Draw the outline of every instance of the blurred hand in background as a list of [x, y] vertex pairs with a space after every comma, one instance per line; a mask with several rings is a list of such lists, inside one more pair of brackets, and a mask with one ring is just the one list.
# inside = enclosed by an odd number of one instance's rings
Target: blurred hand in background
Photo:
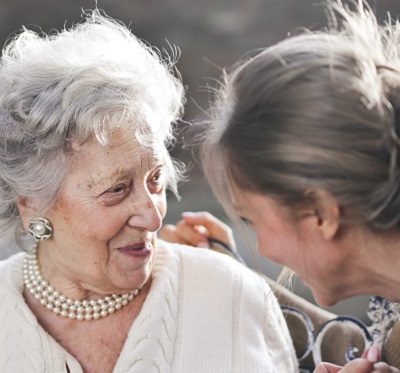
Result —
[[221, 241], [233, 250], [236, 250], [236, 244], [233, 235], [232, 229], [226, 224], [208, 212], [204, 211], [200, 212], [186, 212], [182, 213], [182, 219], [174, 225], [170, 224], [164, 225], [159, 233], [159, 237], [164, 240], [170, 242], [183, 244], [203, 248], [209, 248], [209, 239], [215, 239]]

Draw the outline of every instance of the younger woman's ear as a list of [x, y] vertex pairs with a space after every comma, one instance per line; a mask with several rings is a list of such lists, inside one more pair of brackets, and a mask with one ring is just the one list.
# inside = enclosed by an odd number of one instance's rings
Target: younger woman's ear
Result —
[[318, 189], [314, 190], [310, 193], [314, 202], [314, 212], [316, 216], [317, 222], [317, 227], [321, 232], [325, 240], [333, 240], [338, 233], [340, 225], [340, 209], [338, 204], [334, 196], [329, 192], [322, 189]]

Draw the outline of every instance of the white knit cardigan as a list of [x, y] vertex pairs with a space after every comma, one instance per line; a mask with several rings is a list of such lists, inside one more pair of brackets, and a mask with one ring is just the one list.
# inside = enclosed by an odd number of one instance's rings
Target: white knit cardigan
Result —
[[[275, 297], [266, 283], [257, 275], [229, 257], [207, 250], [202, 250], [160, 242], [152, 274], [153, 279], [152, 286], [140, 313], [133, 323], [122, 351], [113, 372], [118, 373], [173, 373], [234, 373], [297, 372], [297, 363], [288, 330]], [[52, 373], [65, 372], [78, 373], [84, 372], [77, 360], [60, 346], [39, 324], [22, 297], [23, 286], [22, 269], [24, 254], [19, 253], [0, 263], [0, 372], [5, 373]]]

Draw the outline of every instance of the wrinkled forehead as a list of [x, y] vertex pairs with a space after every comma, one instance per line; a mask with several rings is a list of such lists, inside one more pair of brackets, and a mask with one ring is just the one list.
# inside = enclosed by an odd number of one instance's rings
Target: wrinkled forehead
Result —
[[[133, 166], [144, 172], [153, 168], [160, 165], [165, 165], [168, 158], [169, 154], [165, 146], [162, 141], [158, 141], [157, 139], [147, 138], [144, 139], [139, 137], [135, 141], [131, 141], [127, 144], [127, 148], [126, 153], [128, 153], [126, 159], [126, 164]], [[121, 148], [122, 153], [124, 148]], [[120, 154], [123, 156], [123, 153]]]
[[140, 132], [127, 128], [121, 128], [114, 131], [108, 138], [106, 144], [101, 144], [94, 136], [76, 148], [74, 154], [74, 163], [78, 163], [83, 167], [87, 168], [89, 174], [99, 176], [116, 172], [122, 172], [122, 170], [130, 170], [136, 173], [145, 172], [159, 165], [165, 164], [169, 156], [166, 148], [162, 140], [154, 134], [150, 132]]
[[124, 127], [122, 126], [114, 129], [101, 138], [93, 135], [82, 141], [75, 140], [71, 142], [72, 154], [87, 153], [92, 148], [97, 148], [101, 147], [107, 150], [124, 147], [131, 148], [132, 151], [145, 152], [165, 152], [164, 136], [161, 135], [149, 127], [132, 127], [128, 126]]

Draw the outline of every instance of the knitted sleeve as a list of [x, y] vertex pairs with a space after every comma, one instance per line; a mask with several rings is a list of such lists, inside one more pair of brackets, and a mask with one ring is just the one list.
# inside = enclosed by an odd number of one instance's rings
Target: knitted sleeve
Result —
[[206, 250], [187, 248], [180, 248], [182, 268], [180, 281], [182, 285], [181, 304], [181, 319], [177, 333], [179, 344], [176, 353], [178, 372], [205, 373], [248, 373], [290, 373], [298, 371], [294, 348], [284, 319], [277, 301], [268, 284], [257, 274], [233, 259], [225, 255]]
[[271, 289], [262, 277], [247, 268], [243, 267], [238, 272], [238, 278], [236, 282], [236, 293], [234, 301], [235, 311], [234, 319], [238, 321], [234, 324], [236, 329], [235, 333], [239, 342], [236, 347], [235, 356], [240, 356], [240, 363], [236, 364], [240, 367], [240, 372], [298, 372], [298, 365], [292, 341], [284, 318], [276, 298]]
[[[263, 327], [264, 325], [264, 334], [269, 336], [267, 342], [269, 346], [269, 349], [272, 353], [275, 366], [279, 368], [282, 371], [293, 372], [298, 370], [298, 363], [293, 344], [286, 322], [282, 313], [278, 302], [275, 296], [267, 284], [268, 289], [264, 294], [265, 309]], [[275, 332], [271, 333], [273, 329]]]

